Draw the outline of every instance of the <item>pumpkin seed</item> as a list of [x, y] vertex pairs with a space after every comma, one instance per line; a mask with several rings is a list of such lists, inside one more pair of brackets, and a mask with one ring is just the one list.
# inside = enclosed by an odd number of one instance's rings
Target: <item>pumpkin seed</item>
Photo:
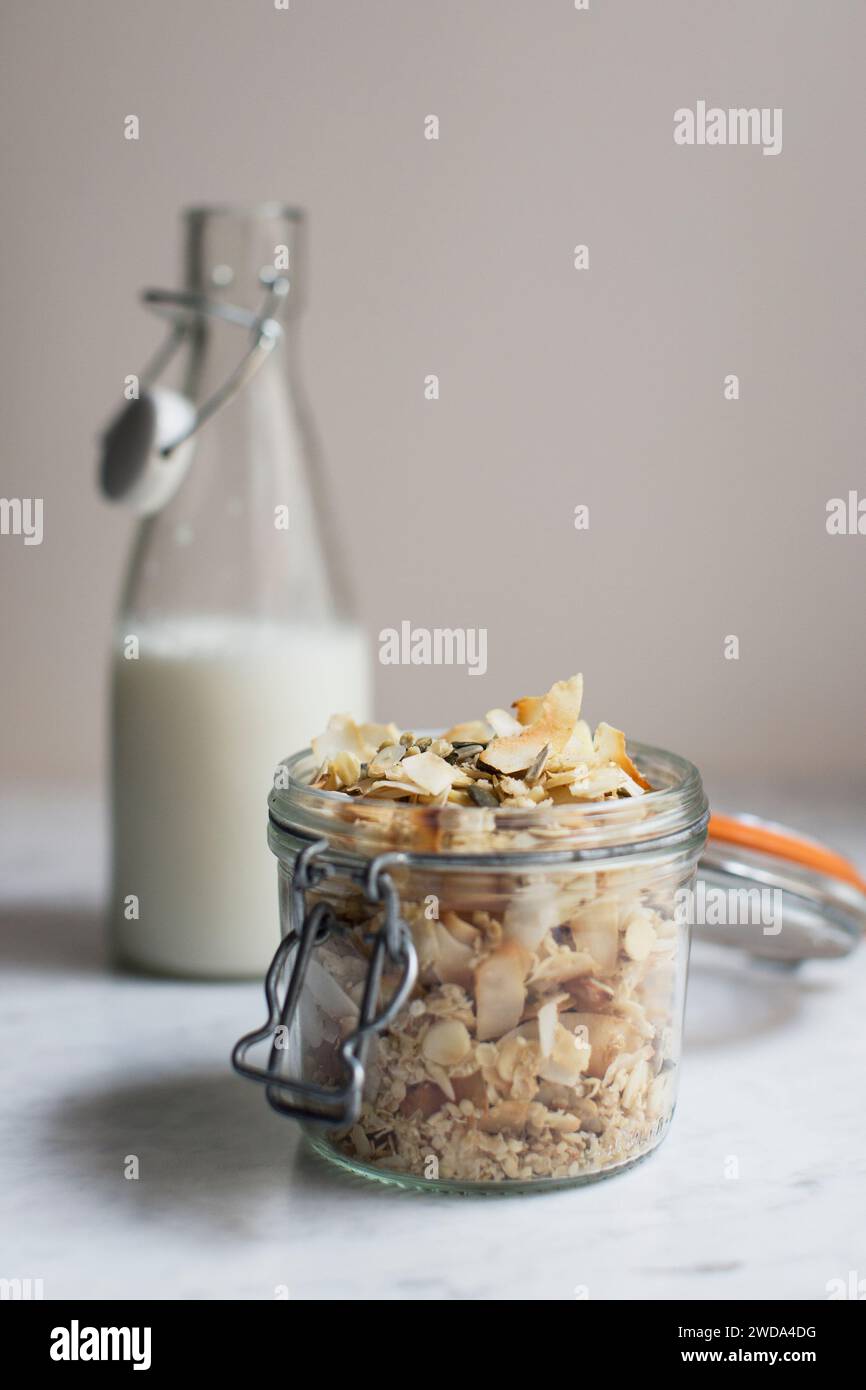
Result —
[[496, 807], [499, 805], [499, 801], [495, 794], [487, 787], [475, 784], [467, 790], [469, 795], [477, 806]]

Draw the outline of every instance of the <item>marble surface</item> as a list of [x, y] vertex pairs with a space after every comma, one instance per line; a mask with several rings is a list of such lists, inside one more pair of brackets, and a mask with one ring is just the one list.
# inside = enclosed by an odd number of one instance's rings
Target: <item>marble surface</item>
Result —
[[[104, 964], [99, 906], [104, 846], [101, 809], [89, 799], [57, 805], [35, 795], [5, 801], [0, 926], [3, 1068], [0, 1077], [0, 1277], [43, 1279], [44, 1297], [376, 1299], [824, 1299], [829, 1280], [866, 1277], [866, 1105], [864, 1099], [866, 951], [841, 962], [815, 962], [791, 973], [752, 965], [717, 948], [696, 948], [692, 963], [685, 1060], [678, 1111], [670, 1134], [654, 1157], [618, 1178], [572, 1191], [527, 1197], [474, 1199], [402, 1193], [341, 1174], [311, 1154], [291, 1123], [270, 1112], [257, 1088], [234, 1077], [227, 1060], [233, 1041], [263, 1016], [260, 986], [167, 983], [112, 975]], [[863, 860], [865, 813], [837, 805], [820, 819], [798, 820]], [[139, 1158], [139, 1180], [123, 1177], [128, 1155]]]

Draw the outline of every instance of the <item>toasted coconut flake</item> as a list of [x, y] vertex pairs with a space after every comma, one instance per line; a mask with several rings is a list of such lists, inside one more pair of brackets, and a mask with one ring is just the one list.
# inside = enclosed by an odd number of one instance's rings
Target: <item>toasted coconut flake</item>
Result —
[[497, 739], [486, 748], [480, 759], [484, 766], [506, 774], [526, 772], [549, 741], [546, 729], [538, 732], [530, 728], [518, 737]]
[[558, 1012], [556, 1002], [552, 1001], [543, 1006], [539, 1011], [537, 1017], [538, 1037], [542, 1058], [548, 1058], [552, 1055], [558, 1020]]
[[[429, 920], [419, 884], [401, 888], [403, 911], [418, 952], [419, 970], [411, 1001], [381, 1034], [370, 1054], [362, 1114], [352, 1131], [334, 1138], [343, 1150], [381, 1168], [420, 1174], [434, 1151], [443, 1177], [478, 1181], [580, 1176], [648, 1151], [671, 1110], [682, 936], [670, 919], [666, 878], [651, 865], [586, 868], [565, 862], [519, 873], [436, 874], [424, 890], [440, 894], [439, 920]], [[396, 850], [482, 854], [508, 849], [557, 848], [561, 839], [595, 821], [582, 802], [634, 798], [619, 813], [625, 822], [642, 820], [644, 791], [619, 730], [600, 724], [594, 737], [580, 714], [580, 679], [555, 685], [547, 695], [515, 701], [516, 720], [501, 708], [440, 738], [399, 732], [396, 725], [362, 725], [339, 715], [316, 741], [314, 785], [331, 793], [338, 836], [359, 820], [380, 826]], [[311, 1077], [333, 1086], [344, 1076], [338, 1046], [354, 1029], [370, 951], [370, 934], [381, 924], [381, 909], [372, 911], [359, 890], [338, 897], [350, 933], [345, 945], [324, 944], [311, 966], [311, 1022], [303, 1040]], [[318, 988], [320, 966], [335, 987]]]
[[581, 800], [599, 800], [617, 791], [628, 780], [627, 775], [618, 767], [612, 766], [593, 769], [586, 775], [576, 777], [569, 789], [572, 797]]
[[434, 1083], [430, 1081], [425, 1081], [408, 1088], [405, 1096], [399, 1107], [400, 1113], [407, 1117], [416, 1116], [427, 1118], [439, 1111], [446, 1101], [445, 1093]]
[[363, 740], [371, 749], [375, 749], [386, 743], [390, 744], [396, 742], [399, 738], [399, 729], [393, 722], [383, 723], [366, 722], [360, 725], [360, 733]]
[[584, 679], [578, 675], [566, 681], [557, 682], [540, 702], [531, 725], [518, 735], [494, 740], [486, 749], [483, 756], [484, 764], [506, 774], [528, 770], [548, 742], [552, 751], [560, 752], [567, 744], [579, 719]]
[[517, 719], [522, 726], [527, 726], [532, 723], [538, 713], [543, 697], [539, 696], [529, 696], [516, 699], [511, 705], [517, 712]]
[[614, 993], [613, 988], [590, 976], [568, 980], [566, 986], [577, 1010], [603, 1012], [609, 1005]]
[[440, 1089], [448, 1100], [454, 1102], [456, 1098], [452, 1082], [448, 1070], [437, 1062], [425, 1058], [428, 1073], [430, 1078]]
[[407, 796], [418, 796], [420, 792], [418, 784], [392, 779], [381, 779], [373, 782], [370, 786], [367, 794], [378, 798], [389, 799], [397, 799]]
[[481, 933], [478, 928], [466, 921], [453, 911], [448, 910], [442, 913], [441, 921], [451, 935], [458, 941], [476, 950], [481, 940]]
[[472, 947], [456, 939], [440, 921], [432, 924], [436, 940], [436, 954], [432, 963], [435, 974], [444, 983], [453, 983], [467, 987], [472, 980], [472, 966], [474, 955]]
[[440, 953], [439, 943], [436, 929], [438, 924], [420, 914], [413, 916], [409, 924], [414, 946], [418, 957], [419, 971], [422, 975], [434, 965]]
[[576, 1012], [562, 1014], [561, 1019], [564, 1026], [573, 1031], [585, 1028], [591, 1049], [591, 1055], [587, 1068], [590, 1075], [603, 1079], [612, 1062], [622, 1054], [635, 1050], [640, 1044], [640, 1038], [630, 1023], [614, 1015], [599, 1013]]
[[596, 727], [594, 743], [597, 752], [607, 760], [617, 763], [628, 775], [635, 782], [646, 791], [652, 790], [650, 783], [645, 779], [627, 753], [625, 736], [623, 732], [603, 722]]
[[467, 1076], [456, 1076], [452, 1078], [452, 1082], [456, 1101], [459, 1103], [467, 1101], [482, 1112], [486, 1111], [488, 1105], [486, 1084], [480, 1071], [476, 1071]]
[[591, 1048], [558, 1020], [555, 1025], [550, 1053], [544, 1060], [539, 1069], [539, 1076], [550, 1083], [574, 1086], [590, 1064]]
[[562, 949], [549, 956], [536, 967], [530, 978], [530, 983], [535, 987], [546, 987], [554, 984], [566, 986], [570, 986], [573, 980], [593, 973], [595, 966], [595, 958], [587, 952], [568, 949]]
[[531, 955], [516, 941], [506, 941], [480, 963], [475, 970], [476, 1035], [479, 1042], [499, 1038], [518, 1025], [523, 1012], [526, 992], [524, 981], [531, 962]]
[[530, 952], [534, 951], [549, 931], [561, 921], [558, 896], [554, 885], [542, 879], [516, 889], [509, 899], [503, 921], [503, 928], [506, 938], [517, 941]]
[[522, 726], [519, 720], [504, 709], [495, 708], [486, 713], [485, 718], [497, 738], [517, 736], [522, 733]]
[[453, 744], [464, 743], [468, 744], [477, 743], [485, 746], [493, 736], [493, 730], [484, 720], [476, 720], [454, 725], [440, 736]]
[[395, 725], [357, 724], [348, 714], [339, 714], [331, 717], [324, 733], [312, 739], [312, 748], [317, 761], [329, 761], [341, 753], [352, 753], [363, 763], [374, 754], [380, 743], [398, 739], [398, 731]]
[[345, 751], [336, 755], [332, 763], [332, 768], [337, 780], [338, 788], [354, 785], [360, 774], [361, 762], [357, 755], [351, 752]]
[[583, 908], [570, 923], [575, 949], [588, 953], [596, 968], [585, 973], [603, 976], [612, 974], [615, 969], [619, 950], [619, 924], [620, 910], [615, 898], [598, 899]]
[[585, 761], [594, 755], [593, 734], [586, 720], [578, 720], [562, 753], [563, 759], [573, 760], [577, 762]]
[[446, 765], [449, 769], [452, 788], [457, 789], [469, 787], [473, 786], [474, 778], [468, 775], [459, 765], [446, 763]]
[[342, 752], [352, 752], [362, 759], [365, 755], [365, 744], [360, 730], [348, 714], [332, 716], [323, 734], [316, 736], [310, 741], [317, 763], [329, 762]]

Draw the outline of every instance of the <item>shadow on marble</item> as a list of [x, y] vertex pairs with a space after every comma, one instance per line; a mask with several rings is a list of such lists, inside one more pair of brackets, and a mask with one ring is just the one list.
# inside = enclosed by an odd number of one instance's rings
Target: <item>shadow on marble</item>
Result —
[[684, 1045], [685, 1051], [729, 1046], [733, 1038], [743, 1041], [789, 1026], [795, 1021], [806, 999], [832, 989], [830, 984], [810, 978], [803, 970], [772, 966], [764, 962], [752, 962], [739, 955], [727, 960], [719, 948], [703, 947], [693, 953], [689, 973]]
[[18, 908], [5, 906], [0, 914], [0, 966], [4, 971], [21, 970], [42, 973], [85, 974], [104, 973], [109, 969], [105, 942], [104, 919], [101, 910], [95, 908], [31, 907], [24, 905]]
[[[44, 1143], [77, 1169], [80, 1180], [145, 1210], [179, 1210], [208, 1217], [209, 1224], [233, 1226], [238, 1197], [287, 1187], [288, 1166], [293, 1140], [287, 1127], [279, 1127], [258, 1092], [228, 1071], [185, 1071], [151, 1080], [133, 1077], [101, 1090], [64, 1099], [53, 1114]], [[123, 1177], [126, 1156], [136, 1155], [141, 1176], [135, 1181]]]
[[[261, 1091], [229, 1072], [197, 1072], [146, 1081], [139, 1080], [65, 1100], [57, 1107], [43, 1141], [47, 1150], [75, 1169], [78, 1180], [102, 1201], [119, 1203], [146, 1216], [183, 1215], [184, 1221], [237, 1233], [257, 1226], [257, 1215], [266, 1209], [273, 1216], [275, 1199], [284, 1198], [286, 1217], [290, 1219], [300, 1206], [314, 1212], [326, 1196], [332, 1212], [363, 1190], [375, 1205], [384, 1200], [435, 1201], [434, 1195], [408, 1193], [364, 1180], [327, 1163], [308, 1147], [296, 1123], [273, 1114]], [[131, 1181], [122, 1175], [128, 1155], [138, 1157], [140, 1178]]]

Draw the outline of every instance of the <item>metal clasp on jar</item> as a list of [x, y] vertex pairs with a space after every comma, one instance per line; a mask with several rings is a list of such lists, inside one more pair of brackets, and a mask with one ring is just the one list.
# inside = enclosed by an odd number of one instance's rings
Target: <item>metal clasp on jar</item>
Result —
[[[340, 1130], [356, 1123], [361, 1110], [367, 1053], [372, 1037], [386, 1028], [407, 1001], [417, 978], [418, 962], [412, 936], [400, 913], [399, 894], [386, 870], [389, 864], [402, 861], [403, 855], [387, 852], [370, 861], [361, 883], [369, 902], [384, 905], [384, 919], [380, 929], [370, 935], [371, 952], [356, 1027], [339, 1048], [347, 1079], [340, 1087], [326, 1087], [285, 1075], [282, 1071], [287, 1049], [277, 1043], [277, 1029], [287, 1042], [297, 1013], [308, 967], [314, 951], [333, 933], [347, 930], [327, 902], [319, 901], [307, 912], [304, 895], [334, 873], [334, 865], [315, 861], [329, 846], [324, 838], [309, 845], [299, 853], [294, 869], [291, 892], [290, 929], [279, 945], [267, 973], [264, 986], [269, 1018], [262, 1027], [242, 1037], [232, 1051], [232, 1065], [241, 1075], [265, 1085], [268, 1103], [281, 1113]], [[385, 965], [389, 962], [400, 970], [399, 980], [386, 1006], [378, 1006]], [[263, 1068], [247, 1060], [250, 1049], [272, 1038], [268, 1064]], [[281, 984], [292, 960], [286, 991], [281, 998]]]

